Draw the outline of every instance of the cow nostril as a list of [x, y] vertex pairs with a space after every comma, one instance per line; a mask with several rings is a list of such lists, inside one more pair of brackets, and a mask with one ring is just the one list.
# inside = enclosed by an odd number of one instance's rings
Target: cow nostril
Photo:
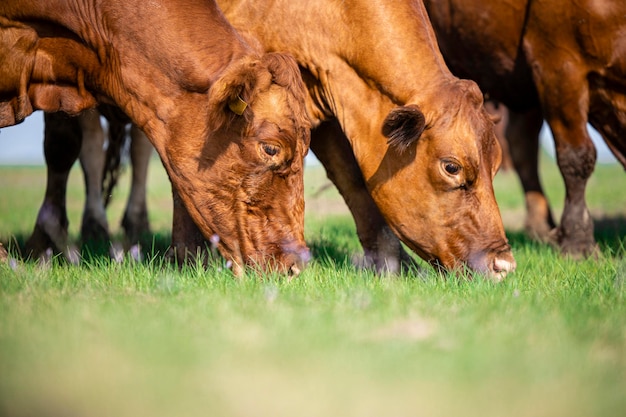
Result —
[[516, 262], [512, 259], [508, 259], [497, 257], [495, 257], [492, 264], [491, 271], [491, 278], [498, 282], [502, 281], [509, 273], [513, 272], [516, 268]]
[[494, 272], [512, 272], [516, 269], [516, 265], [515, 261], [511, 261], [504, 259], [499, 258], [495, 258], [494, 260], [493, 267]]
[[291, 252], [288, 256], [286, 264], [288, 265], [288, 274], [290, 277], [294, 277], [300, 274], [306, 265], [310, 261], [311, 257], [310, 252], [308, 248], [304, 247]]
[[297, 264], [292, 264], [288, 271], [288, 276], [293, 278], [294, 277], [295, 277], [301, 273], [301, 269], [299, 268]]
[[516, 267], [516, 263], [511, 252], [509, 251], [501, 251], [497, 252], [491, 251], [483, 251], [471, 256], [468, 263], [470, 269], [483, 274], [489, 279], [496, 282], [500, 282], [510, 273], [514, 271]]

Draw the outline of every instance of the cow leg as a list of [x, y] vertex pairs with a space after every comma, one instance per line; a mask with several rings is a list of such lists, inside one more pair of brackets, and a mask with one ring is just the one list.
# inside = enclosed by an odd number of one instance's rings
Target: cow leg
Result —
[[131, 130], [131, 137], [130, 152], [132, 171], [132, 179], [130, 193], [127, 204], [121, 224], [125, 231], [128, 242], [131, 244], [137, 243], [141, 236], [149, 235], [150, 231], [147, 208], [146, 189], [148, 168], [153, 147], [143, 132], [133, 124]]
[[80, 161], [84, 178], [86, 198], [83, 213], [81, 229], [82, 241], [96, 243], [106, 242], [110, 240], [108, 223], [102, 195], [102, 180], [105, 161], [104, 142], [104, 132], [101, 125], [99, 111], [92, 109], [83, 112], [78, 118], [83, 134], [83, 141], [80, 153]]
[[539, 176], [538, 158], [539, 154], [539, 135], [543, 122], [543, 118], [538, 108], [525, 113], [509, 112], [508, 122], [506, 126], [505, 135], [509, 143], [509, 148], [513, 164], [518, 175], [524, 191], [527, 211], [525, 225], [526, 232], [531, 238], [543, 242], [549, 242], [552, 230], [556, 227], [547, 198], [542, 188]]
[[72, 166], [80, 154], [82, 134], [78, 119], [69, 117], [63, 113], [48, 113], [44, 115], [45, 124], [44, 145], [44, 154], [47, 166], [47, 178], [46, 189], [43, 204], [39, 210], [33, 233], [26, 243], [26, 252], [29, 257], [45, 259], [49, 248], [56, 253], [63, 253], [68, 260], [73, 263], [78, 263], [79, 257], [77, 250], [68, 245], [68, 229], [69, 223], [66, 210], [66, 193], [68, 177]]
[[[598, 251], [593, 234], [593, 221], [585, 200], [585, 189], [596, 164], [596, 150], [587, 130], [587, 121], [582, 111], [577, 105], [581, 100], [568, 100], [566, 96], [560, 107], [550, 106], [558, 111], [552, 112], [547, 112], [549, 116], [547, 120], [554, 136], [557, 159], [565, 185], [565, 201], [561, 223], [556, 230], [555, 238], [563, 253], [576, 257], [593, 255]], [[566, 86], [579, 85], [581, 83], [567, 82]]]
[[415, 265], [413, 260], [403, 249], [399, 240], [390, 229], [368, 191], [361, 172], [348, 141], [338, 123], [334, 120], [322, 124], [312, 131], [311, 149], [324, 166], [328, 177], [335, 185], [343, 197], [354, 218], [359, 239], [364, 251], [364, 266], [374, 266], [378, 272], [399, 272], [402, 266]]
[[180, 266], [186, 263], [191, 263], [198, 257], [202, 256], [205, 247], [205, 240], [199, 229], [193, 221], [187, 210], [184, 206], [178, 193], [172, 185], [173, 207], [172, 242], [170, 248], [166, 257], [175, 262]]
[[561, 121], [555, 120], [550, 123], [555, 140], [558, 163], [564, 180], [566, 191], [566, 197], [561, 222], [556, 232], [556, 240], [563, 252], [575, 256], [588, 256], [596, 252], [596, 246], [593, 231], [593, 222], [585, 200], [585, 190], [587, 182], [594, 169], [596, 158], [596, 150], [588, 134], [585, 124], [575, 129], [567, 129]]

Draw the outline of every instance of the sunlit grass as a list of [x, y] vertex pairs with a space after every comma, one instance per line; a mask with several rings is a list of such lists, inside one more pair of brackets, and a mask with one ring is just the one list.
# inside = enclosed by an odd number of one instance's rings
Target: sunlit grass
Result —
[[[307, 208], [306, 236], [315, 258], [299, 277], [289, 281], [276, 276], [259, 276], [252, 273], [237, 281], [217, 259], [208, 270], [196, 264], [178, 269], [163, 260], [171, 220], [170, 187], [160, 165], [151, 165], [150, 216], [157, 237], [144, 248], [147, 257], [141, 264], [126, 258], [121, 264], [85, 251], [83, 264], [73, 267], [56, 258], [46, 267], [34, 263], [0, 264], [0, 415], [179, 416], [587, 416], [619, 416], [626, 410], [626, 265], [624, 254], [623, 196], [605, 190], [625, 189], [626, 177], [618, 167], [599, 167], [593, 177], [612, 179], [594, 182], [588, 194], [592, 213], [611, 206], [609, 227], [597, 229], [602, 251], [598, 259], [575, 261], [564, 258], [550, 248], [530, 241], [516, 227], [507, 228], [519, 269], [498, 285], [482, 279], [443, 277], [428, 268], [398, 276], [380, 276], [353, 267], [352, 256], [360, 250], [353, 222], [334, 188], [322, 189], [327, 181], [320, 167], [307, 168], [306, 186]], [[2, 195], [20, 197], [0, 199], [0, 240], [4, 243], [23, 242], [32, 229], [43, 194], [42, 168], [0, 168]], [[516, 177], [498, 174], [495, 186], [503, 210], [524, 211]], [[74, 171], [69, 204], [72, 236], [77, 238], [82, 202], [82, 177]], [[108, 217], [115, 233], [127, 190], [124, 177]], [[546, 182], [559, 182], [558, 174], [545, 163]], [[561, 191], [549, 189], [551, 198]]]

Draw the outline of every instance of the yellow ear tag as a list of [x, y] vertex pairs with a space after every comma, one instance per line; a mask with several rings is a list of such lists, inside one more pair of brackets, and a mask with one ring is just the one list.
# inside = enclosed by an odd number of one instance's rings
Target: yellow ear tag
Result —
[[229, 104], [228, 104], [231, 111], [238, 115], [242, 115], [246, 108], [248, 104], [238, 95], [235, 99], [230, 100]]

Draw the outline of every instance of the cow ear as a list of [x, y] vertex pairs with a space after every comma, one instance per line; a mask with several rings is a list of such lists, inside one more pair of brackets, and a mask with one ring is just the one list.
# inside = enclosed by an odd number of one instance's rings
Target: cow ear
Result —
[[412, 144], [418, 140], [425, 128], [425, 117], [417, 105], [408, 105], [395, 108], [388, 114], [383, 124], [382, 131], [383, 135], [388, 138], [388, 144], [402, 151], [405, 150]]
[[230, 66], [225, 72], [211, 87], [209, 91], [209, 107], [211, 111], [211, 122], [213, 130], [217, 130], [229, 124], [241, 116], [245, 121], [250, 117], [248, 97], [253, 90], [257, 78], [256, 62], [245, 60]]

